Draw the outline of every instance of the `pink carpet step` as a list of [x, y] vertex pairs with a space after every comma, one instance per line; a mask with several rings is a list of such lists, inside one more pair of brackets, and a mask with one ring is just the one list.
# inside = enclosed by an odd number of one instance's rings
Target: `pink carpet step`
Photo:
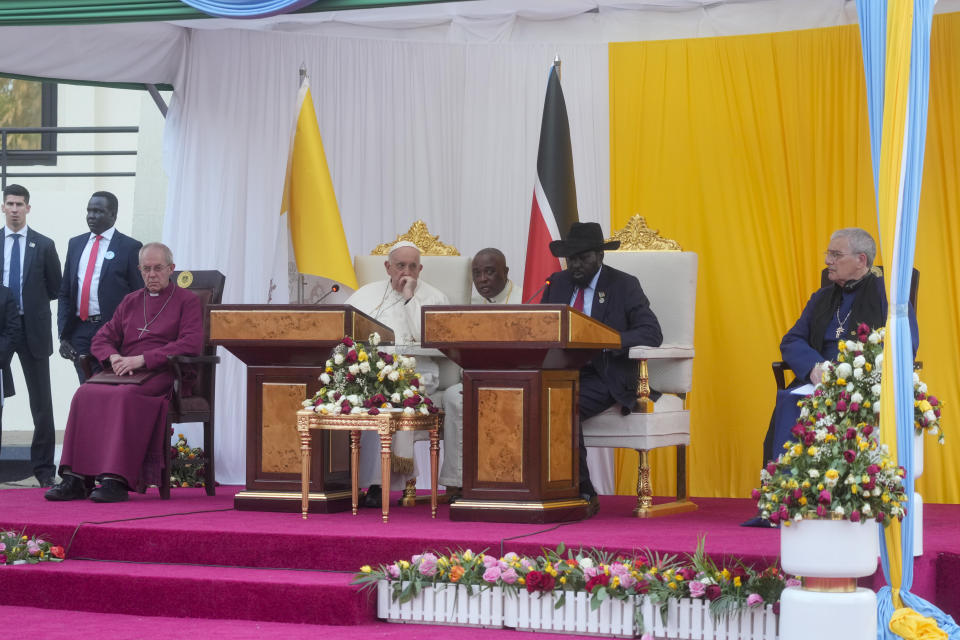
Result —
[[37, 565], [0, 566], [0, 605], [34, 607], [103, 613], [221, 619], [235, 619], [322, 625], [346, 625], [369, 624], [375, 620], [375, 602], [349, 585], [350, 574], [312, 571], [231, 568], [67, 560], [62, 563], [45, 563]]

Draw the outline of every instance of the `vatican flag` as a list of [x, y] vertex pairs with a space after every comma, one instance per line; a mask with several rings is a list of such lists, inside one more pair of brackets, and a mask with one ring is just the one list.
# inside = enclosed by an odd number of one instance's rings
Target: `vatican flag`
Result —
[[358, 285], [331, 180], [308, 82], [305, 77], [297, 97], [297, 119], [287, 166], [281, 214], [287, 213], [298, 272], [327, 278], [335, 282], [356, 289]]

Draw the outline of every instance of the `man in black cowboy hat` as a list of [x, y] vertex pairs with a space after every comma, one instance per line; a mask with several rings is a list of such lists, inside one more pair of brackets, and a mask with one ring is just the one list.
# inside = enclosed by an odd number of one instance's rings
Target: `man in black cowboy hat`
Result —
[[[580, 370], [579, 415], [581, 421], [596, 415], [618, 403], [625, 414], [629, 413], [636, 401], [637, 365], [628, 358], [630, 346], [659, 346], [662, 342], [661, 329], [637, 278], [631, 275], [603, 264], [604, 250], [619, 248], [619, 241], [605, 242], [600, 224], [574, 222], [565, 240], [550, 242], [551, 254], [567, 261], [567, 269], [551, 275], [540, 303], [568, 304], [621, 333], [621, 348], [604, 351]], [[591, 503], [591, 515], [597, 511], [598, 503], [595, 490], [590, 480], [581, 432], [579, 457], [581, 495]]]

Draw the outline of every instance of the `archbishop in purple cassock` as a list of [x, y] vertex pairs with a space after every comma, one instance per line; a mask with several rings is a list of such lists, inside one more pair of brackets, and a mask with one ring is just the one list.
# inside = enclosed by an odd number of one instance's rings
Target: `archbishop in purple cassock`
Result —
[[124, 500], [127, 487], [136, 487], [140, 478], [147, 484], [158, 484], [161, 461], [159, 455], [174, 378], [167, 361], [167, 355], [198, 355], [203, 345], [202, 306], [198, 296], [170, 281], [174, 266], [168, 249], [157, 242], [143, 246], [140, 263], [147, 287], [126, 295], [110, 320], [98, 332], [91, 342], [91, 354], [109, 370], [121, 376], [146, 371], [156, 373], [141, 384], [101, 384], [89, 382], [82, 385], [73, 398], [65, 432], [61, 461], [62, 483], [47, 493], [48, 500], [65, 500], [83, 498], [92, 486], [93, 478], [100, 477], [103, 487], [90, 494], [93, 500], [106, 502]]

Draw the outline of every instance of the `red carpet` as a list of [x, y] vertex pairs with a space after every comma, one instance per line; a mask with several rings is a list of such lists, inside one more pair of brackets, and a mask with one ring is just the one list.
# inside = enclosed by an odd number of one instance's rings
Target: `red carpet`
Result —
[[[241, 619], [317, 625], [374, 625], [373, 606], [346, 584], [361, 564], [387, 562], [429, 549], [465, 548], [537, 554], [544, 545], [590, 546], [621, 551], [647, 549], [671, 553], [692, 553], [699, 534], [705, 534], [707, 552], [718, 559], [731, 554], [753, 563], [774, 563], [779, 553], [778, 531], [738, 527], [755, 512], [752, 500], [694, 499], [701, 507], [694, 513], [640, 521], [631, 517], [633, 498], [604, 495], [599, 516], [584, 522], [556, 525], [450, 522], [447, 508], [442, 506], [436, 520], [429, 519], [429, 507], [391, 508], [391, 523], [382, 524], [378, 510], [362, 510], [356, 518], [348, 513], [310, 516], [305, 522], [298, 514], [233, 511], [232, 500], [236, 487], [220, 487], [215, 498], [205, 496], [202, 489], [176, 489], [170, 501], [160, 501], [154, 491], [144, 496], [132, 494], [130, 502], [110, 505], [89, 502], [49, 503], [38, 488], [0, 491], [0, 525], [41, 535], [68, 548], [67, 563], [1, 568], [0, 604], [134, 615]], [[914, 591], [958, 618], [960, 595], [955, 577], [960, 566], [960, 539], [956, 535], [960, 505], [925, 505], [925, 555], [916, 561]], [[877, 589], [883, 582], [880, 575], [867, 583]], [[125, 598], [104, 598], [104, 593], [123, 593]], [[158, 593], [180, 595], [175, 598], [155, 598]], [[199, 566], [169, 566], [156, 563], [190, 564]]]

